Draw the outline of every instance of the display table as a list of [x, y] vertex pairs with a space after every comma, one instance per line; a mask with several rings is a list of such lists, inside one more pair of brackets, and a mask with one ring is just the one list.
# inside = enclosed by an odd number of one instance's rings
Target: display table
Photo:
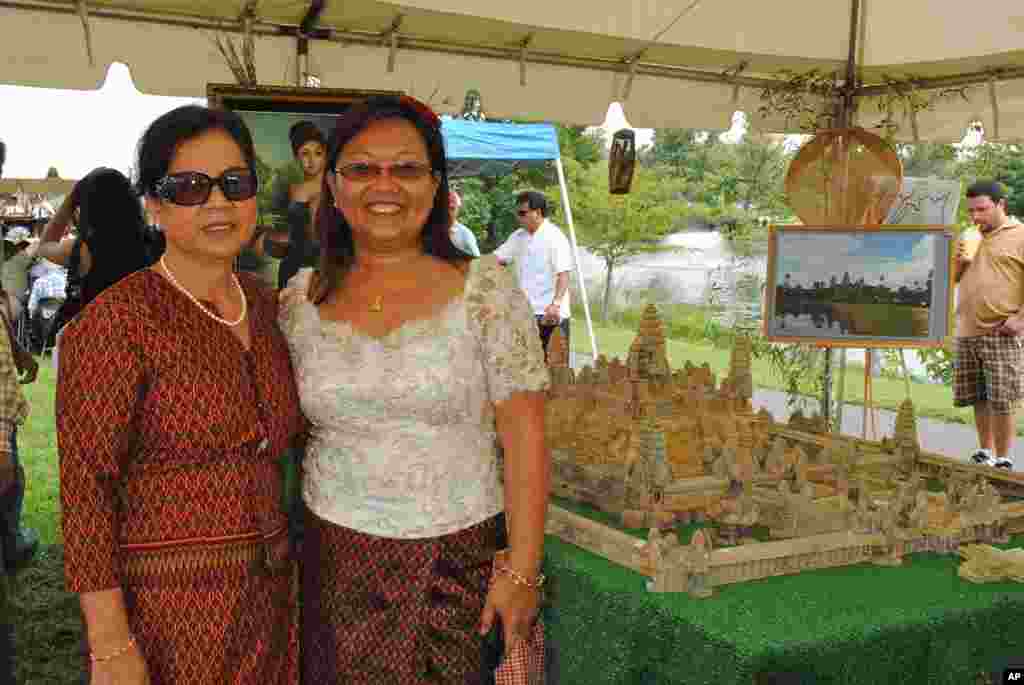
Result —
[[[1024, 585], [1016, 583], [972, 584], [956, 576], [960, 557], [929, 554], [908, 555], [902, 567], [888, 568], [868, 564], [807, 572], [718, 588], [711, 599], [694, 599], [685, 594], [657, 594], [646, 591], [646, 577], [549, 535], [546, 544], [546, 566], [553, 583], [551, 605], [544, 611], [549, 633], [557, 645], [561, 685], [706, 684], [798, 683], [976, 685], [977, 674], [1011, 658], [1024, 659]], [[577, 505], [572, 509], [608, 523], [613, 518]], [[795, 679], [770, 679], [769, 673], [800, 674]], [[1024, 547], [1024, 536], [1017, 536], [1009, 547]]]

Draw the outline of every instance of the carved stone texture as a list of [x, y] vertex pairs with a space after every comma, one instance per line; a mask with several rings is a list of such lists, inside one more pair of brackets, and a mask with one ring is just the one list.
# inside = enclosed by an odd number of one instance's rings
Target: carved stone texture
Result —
[[[655, 308], [648, 307], [626, 363], [601, 357], [572, 378], [556, 336], [550, 358], [553, 382], [545, 417], [548, 444], [556, 458], [553, 491], [620, 516], [633, 527], [668, 526], [679, 520], [705, 520], [708, 515], [724, 519], [734, 538], [744, 535], [755, 512], [776, 536], [795, 536], [794, 544], [824, 531], [872, 531], [886, 536], [869, 557], [896, 564], [906, 550], [946, 549], [962, 541], [991, 540], [1010, 531], [1024, 532], [1024, 507], [1011, 512], [990, 485], [962, 479], [951, 484], [948, 496], [922, 495], [919, 480], [893, 480], [899, 466], [925, 465], [941, 478], [976, 471], [975, 467], [938, 468], [917, 450], [912, 405], [903, 405], [896, 434], [887, 442], [915, 455], [904, 463], [881, 444], [821, 434], [821, 422], [796, 411], [788, 425], [776, 424], [765, 409], [755, 415], [744, 398], [745, 352], [741, 347], [733, 353], [730, 372], [719, 388], [708, 364], [696, 366], [688, 360], [675, 374], [667, 366], [664, 335]], [[728, 565], [730, 578], [717, 577], [714, 568], [704, 575], [673, 571], [670, 553], [660, 556], [667, 575], [656, 574], [658, 587], [713, 588], [716, 584], [797, 571], [820, 563], [808, 552], [778, 558], [778, 549], [754, 543], [743, 548], [757, 550], [757, 568]], [[602, 555], [599, 528], [590, 527], [573, 538], [577, 545], [596, 539], [596, 552]], [[848, 563], [858, 554], [843, 547], [824, 565]], [[731, 477], [742, 483], [723, 503]], [[853, 491], [861, 493], [854, 507], [845, 497]], [[622, 559], [622, 549], [612, 549]]]

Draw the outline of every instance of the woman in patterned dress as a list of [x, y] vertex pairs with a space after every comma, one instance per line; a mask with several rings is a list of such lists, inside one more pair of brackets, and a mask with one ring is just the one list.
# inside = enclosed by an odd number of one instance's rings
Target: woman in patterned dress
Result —
[[[550, 380], [529, 305], [511, 276], [490, 256], [471, 260], [450, 242], [446, 164], [439, 120], [427, 107], [410, 98], [375, 97], [351, 107], [341, 116], [329, 144], [328, 165], [318, 222], [323, 248], [319, 271], [304, 268], [281, 293], [280, 323], [291, 348], [303, 409], [312, 426], [304, 463], [303, 498], [308, 508], [303, 546], [303, 678], [308, 683], [356, 685], [494, 683], [497, 652], [489, 664], [486, 636], [500, 625], [506, 647], [497, 682], [539, 683], [543, 673], [543, 637], [536, 620], [550, 464], [543, 433], [544, 395]], [[507, 555], [495, 562], [496, 552], [505, 545], [507, 515]]]
[[158, 118], [147, 130], [139, 146], [138, 179], [148, 210], [166, 235], [166, 252], [158, 264], [128, 276], [99, 295], [67, 328], [57, 390], [57, 419], [67, 586], [80, 595], [90, 655], [92, 683], [203, 685], [290, 685], [297, 682], [298, 660], [294, 565], [290, 559], [278, 456], [291, 445], [303, 426], [287, 345], [276, 325], [276, 300], [255, 278], [233, 273], [233, 260], [252, 236], [256, 219], [255, 149], [242, 119], [230, 112], [187, 105]]

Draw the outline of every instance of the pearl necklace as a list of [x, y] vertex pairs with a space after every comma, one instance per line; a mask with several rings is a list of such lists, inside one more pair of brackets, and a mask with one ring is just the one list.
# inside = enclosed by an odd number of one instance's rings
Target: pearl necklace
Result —
[[201, 302], [190, 292], [179, 283], [167, 265], [163, 256], [160, 258], [160, 264], [169, 280], [173, 286], [184, 294], [200, 309], [211, 318], [226, 326], [233, 327], [237, 326], [244, 321], [247, 313], [247, 301], [244, 292], [236, 275], [232, 272], [232, 277], [241, 299], [242, 305], [241, 312], [238, 318], [234, 321], [229, 321], [215, 314], [201, 304]]

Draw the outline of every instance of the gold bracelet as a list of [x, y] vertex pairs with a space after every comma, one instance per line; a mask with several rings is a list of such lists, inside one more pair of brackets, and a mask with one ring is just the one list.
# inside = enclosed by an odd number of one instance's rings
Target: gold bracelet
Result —
[[125, 645], [111, 653], [105, 656], [97, 657], [94, 653], [90, 652], [89, 658], [92, 663], [101, 663], [115, 659], [123, 655], [135, 647], [135, 640], [134, 636], [131, 636]]
[[544, 573], [539, 573], [535, 579], [531, 581], [525, 576], [511, 568], [503, 564], [497, 563], [494, 571], [507, 575], [511, 580], [515, 584], [521, 585], [533, 589], [538, 589], [542, 587], [546, 579]]

